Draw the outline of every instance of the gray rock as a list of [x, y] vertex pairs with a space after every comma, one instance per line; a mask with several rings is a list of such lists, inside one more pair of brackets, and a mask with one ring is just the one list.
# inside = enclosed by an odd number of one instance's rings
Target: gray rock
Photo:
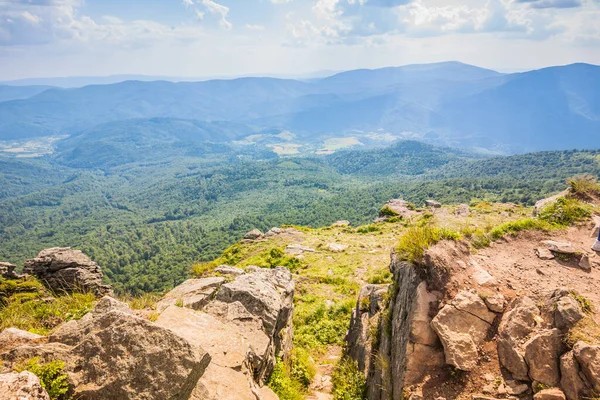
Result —
[[207, 305], [222, 284], [225, 283], [225, 279], [221, 277], [211, 277], [200, 279], [191, 279], [184, 282], [170, 291], [157, 303], [157, 310], [161, 311], [172, 305], [178, 305], [191, 308], [196, 310], [200, 310]]
[[547, 248], [540, 248], [536, 249], [536, 255], [542, 260], [551, 260], [555, 258], [554, 254]]
[[187, 400], [211, 360], [210, 355], [200, 347], [192, 345], [188, 341], [166, 329], [131, 314], [125, 304], [106, 298], [94, 310], [79, 321], [70, 321], [76, 325], [57, 332], [48, 339], [52, 342], [60, 342], [64, 345], [72, 346], [64, 358], [67, 364], [66, 370], [73, 385], [75, 397], [92, 400], [167, 398]]
[[563, 254], [572, 255], [577, 253], [571, 242], [561, 241], [545, 240], [540, 243], [545, 245], [547, 249], [551, 251], [551, 252]]
[[574, 355], [573, 351], [570, 351], [563, 355], [560, 360], [560, 369], [561, 377], [560, 386], [563, 390], [568, 400], [579, 400], [583, 399], [585, 395], [589, 393], [590, 389], [586, 381], [583, 380], [581, 376], [581, 372], [579, 364]]
[[28, 343], [34, 342], [44, 337], [43, 336], [32, 333], [14, 328], [8, 328], [0, 332], [0, 353], [6, 350], [23, 344]]
[[543, 330], [536, 334], [524, 344], [525, 354], [525, 360], [529, 368], [529, 375], [531, 379], [539, 382], [548, 387], [556, 387], [560, 382], [560, 356], [565, 352], [566, 347], [562, 340], [562, 335], [558, 329], [552, 329], [550, 330]]
[[221, 265], [217, 267], [216, 267], [214, 271], [216, 273], [227, 276], [233, 276], [235, 277], [241, 275], [245, 273], [243, 269], [231, 266], [225, 265]]
[[265, 237], [271, 237], [279, 235], [284, 232], [283, 231], [282, 229], [277, 227], [274, 227], [265, 233]]
[[583, 255], [580, 260], [578, 264], [579, 268], [587, 272], [591, 272], [592, 268], [590, 257], [587, 255]]
[[567, 330], [574, 326], [579, 321], [585, 317], [585, 313], [583, 312], [579, 303], [571, 296], [563, 296], [555, 303], [554, 319], [556, 328], [563, 330]]
[[589, 383], [596, 392], [600, 394], [600, 346], [592, 346], [580, 341], [573, 346], [573, 352], [576, 359], [580, 366], [581, 370]]
[[427, 207], [437, 208], [441, 208], [442, 204], [434, 200], [426, 200], [425, 204], [426, 204]]
[[498, 329], [498, 338], [497, 342], [499, 361], [512, 374], [515, 379], [523, 381], [529, 380], [528, 373], [529, 369], [524, 357], [524, 351], [522, 347], [523, 342], [536, 328], [536, 321], [540, 316], [540, 311], [534, 302], [529, 297], [523, 297], [516, 301], [511, 310], [504, 313]]
[[330, 243], [327, 245], [327, 249], [332, 252], [342, 252], [346, 250], [349, 246], [344, 244], [334, 243]]
[[112, 293], [110, 287], [102, 284], [102, 279], [103, 275], [99, 266], [88, 257], [80, 251], [67, 248], [53, 248], [42, 250], [36, 258], [25, 261], [25, 265], [24, 272], [35, 276], [49, 288], [56, 292], [92, 292], [99, 296]]
[[307, 246], [305, 246], [298, 244], [289, 244], [285, 249], [285, 253], [291, 255], [296, 255], [301, 254], [305, 252], [315, 252], [315, 250]]
[[13, 372], [13, 373], [0, 374], [0, 394], [2, 399], [9, 400], [50, 400], [49, 396], [42, 386], [38, 377], [29, 371], [24, 371], [20, 373]]
[[446, 362], [463, 371], [471, 371], [476, 367], [478, 360], [478, 347], [482, 344], [496, 315], [490, 312], [481, 298], [473, 293], [463, 291], [456, 295], [450, 304], [445, 306], [435, 317], [431, 322], [431, 326], [438, 336], [444, 347]]
[[14, 272], [16, 267], [15, 265], [8, 263], [4, 262], [0, 262], [0, 277], [2, 277], [6, 279], [18, 279], [22, 276], [20, 275], [19, 275]]
[[565, 394], [559, 389], [557, 388], [552, 388], [550, 389], [546, 389], [542, 390], [534, 395], [534, 400], [566, 400]]
[[249, 232], [245, 234], [243, 238], [249, 240], [255, 240], [260, 239], [263, 237], [263, 233], [259, 230], [258, 229], [254, 229]]
[[501, 293], [497, 293], [497, 294], [490, 296], [486, 297], [484, 301], [489, 310], [496, 313], [501, 313], [504, 311], [505, 307], [505, 298]]

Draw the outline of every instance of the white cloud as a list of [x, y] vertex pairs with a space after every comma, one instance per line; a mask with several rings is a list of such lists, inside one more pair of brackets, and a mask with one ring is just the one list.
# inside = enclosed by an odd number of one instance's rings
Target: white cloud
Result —
[[208, 12], [219, 15], [220, 19], [219, 23], [222, 28], [228, 30], [232, 29], [232, 25], [227, 19], [227, 17], [229, 12], [229, 8], [216, 2], [212, 0], [199, 0], [200, 3], [206, 8]]
[[245, 28], [250, 29], [248, 30], [261, 31], [265, 29], [266, 28], [262, 25], [257, 25], [249, 24], [245, 24]]

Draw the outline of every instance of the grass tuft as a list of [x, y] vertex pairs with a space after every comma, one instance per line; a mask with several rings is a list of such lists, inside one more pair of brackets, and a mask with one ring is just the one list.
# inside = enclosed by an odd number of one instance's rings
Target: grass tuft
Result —
[[600, 196], [600, 185], [598, 181], [597, 177], [590, 175], [580, 175], [568, 179], [567, 182], [571, 192], [574, 196], [588, 199]]
[[554, 202], [543, 208], [540, 213], [539, 219], [548, 223], [560, 226], [568, 226], [573, 224], [591, 218], [593, 207], [575, 198], [560, 197]]
[[396, 248], [396, 252], [401, 260], [408, 261], [414, 261], [422, 257], [426, 249], [442, 240], [452, 240], [456, 241], [461, 239], [461, 235], [458, 233], [448, 229], [429, 226], [417, 227], [419, 226], [409, 228], [401, 238]]

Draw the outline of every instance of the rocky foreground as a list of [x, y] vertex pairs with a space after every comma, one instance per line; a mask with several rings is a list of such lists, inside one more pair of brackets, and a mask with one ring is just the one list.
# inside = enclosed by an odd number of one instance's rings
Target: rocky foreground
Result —
[[366, 285], [361, 289], [347, 338], [347, 355], [356, 361], [367, 378], [365, 397], [370, 400], [398, 399], [425, 400], [463, 399], [482, 400], [506, 399], [573, 400], [596, 399], [600, 391], [600, 333], [595, 312], [600, 292], [600, 257], [589, 249], [599, 225], [597, 218], [595, 223], [588, 223], [551, 234], [533, 232], [514, 239], [502, 241], [476, 253], [465, 242], [443, 241], [425, 251], [424, 255], [411, 262], [403, 261], [393, 252], [390, 268], [394, 276], [392, 285]]
[[[136, 314], [128, 305], [109, 296], [102, 297], [92, 310], [79, 320], [72, 320], [60, 326], [46, 337], [14, 329], [7, 329], [0, 333], [0, 360], [5, 373], [0, 375], [1, 399], [49, 399], [48, 394], [41, 388], [39, 379], [29, 372], [11, 372], [28, 360], [34, 359], [41, 364], [57, 360], [63, 360], [71, 395], [78, 399], [101, 400], [116, 399], [236, 399], [253, 400], [278, 398], [264, 383], [274, 367], [277, 357], [287, 358], [291, 347], [294, 283], [289, 270], [282, 268], [269, 269], [249, 268], [245, 270], [229, 267], [219, 269], [220, 277], [188, 280], [167, 294], [157, 305], [158, 314], [153, 322]], [[70, 291], [83, 288], [99, 293], [107, 289], [101, 283], [101, 273], [97, 266], [79, 251], [63, 248], [43, 250], [36, 259], [26, 262], [27, 269], [52, 289]], [[14, 272], [6, 268], [5, 277]], [[67, 279], [57, 279], [60, 274]]]
[[[52, 294], [90, 292], [99, 296], [91, 312], [52, 328], [47, 336], [10, 328], [0, 332], [0, 391], [2, 399], [49, 399], [37, 376], [21, 368], [30, 359], [42, 364], [61, 359], [70, 397], [81, 399], [182, 399], [243, 400], [278, 399], [277, 395], [265, 385], [281, 359], [289, 364], [297, 350], [304, 351], [308, 358], [302, 387], [293, 398], [349, 400], [498, 400], [594, 400], [600, 392], [600, 331], [596, 312], [600, 299], [600, 256], [589, 249], [600, 223], [589, 215], [573, 226], [555, 230], [525, 230], [513, 235], [504, 235], [477, 248], [462, 235], [450, 234], [425, 248], [415, 259], [405, 259], [397, 247], [399, 238], [434, 227], [472, 232], [490, 224], [515, 223], [529, 219], [531, 210], [512, 204], [448, 207], [431, 200], [421, 209], [399, 199], [387, 202], [374, 224], [353, 228], [344, 220], [322, 229], [274, 228], [265, 233], [253, 230], [211, 265], [209, 276], [186, 281], [163, 296], [151, 309], [135, 310], [111, 296], [110, 288], [102, 284], [102, 270], [81, 252], [67, 248], [46, 249], [25, 264], [25, 273], [36, 277]], [[27, 276], [16, 274], [14, 265], [0, 263], [0, 274], [6, 279], [27, 282]], [[349, 358], [360, 379], [351, 373], [336, 380], [336, 372]], [[541, 202], [534, 212], [538, 213], [561, 196]], [[313, 376], [308, 373], [311, 362], [316, 367]], [[53, 298], [36, 298], [43, 303]], [[294, 312], [298, 323], [291, 324]]]

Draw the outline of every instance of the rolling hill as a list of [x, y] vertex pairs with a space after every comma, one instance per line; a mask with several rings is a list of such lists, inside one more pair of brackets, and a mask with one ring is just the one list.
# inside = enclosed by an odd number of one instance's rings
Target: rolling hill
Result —
[[267, 129], [283, 129], [291, 131], [304, 143], [310, 144], [331, 138], [367, 135], [371, 132], [385, 132], [397, 137], [419, 138], [433, 144], [482, 149], [498, 153], [508, 153], [575, 148], [597, 148], [600, 141], [600, 67], [587, 64], [575, 64], [515, 74], [504, 74], [456, 62], [343, 72], [329, 77], [305, 82], [287, 79], [261, 78], [246, 78], [197, 82], [150, 82], [130, 81], [108, 85], [97, 85], [74, 89], [49, 89], [29, 98], [0, 102], [0, 140], [48, 136], [60, 134], [78, 135], [106, 123], [126, 120], [159, 118], [204, 121], [228, 121], [249, 126], [256, 132]]

